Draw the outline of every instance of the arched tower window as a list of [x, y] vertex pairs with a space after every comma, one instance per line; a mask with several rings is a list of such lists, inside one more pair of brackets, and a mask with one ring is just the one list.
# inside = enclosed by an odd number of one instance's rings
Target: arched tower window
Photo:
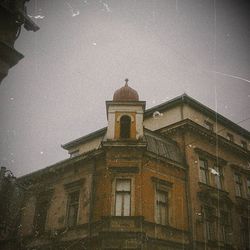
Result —
[[120, 122], [120, 138], [130, 138], [131, 122], [131, 118], [129, 116], [125, 115], [121, 117]]

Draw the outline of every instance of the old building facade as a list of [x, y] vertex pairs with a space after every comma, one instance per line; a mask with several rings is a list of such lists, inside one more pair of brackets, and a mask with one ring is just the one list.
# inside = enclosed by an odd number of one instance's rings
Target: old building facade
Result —
[[249, 214], [248, 205], [250, 188], [249, 153], [248, 149], [250, 133], [188, 96], [184, 95], [145, 111], [145, 101], [139, 101], [138, 93], [127, 85], [127, 81], [125, 86], [115, 92], [112, 101], [106, 101], [108, 126], [95, 132], [61, 146], [69, 152], [70, 158], [41, 170], [22, 177], [17, 180], [26, 189], [20, 210], [20, 221], [16, 243], [19, 249], [167, 249], [249, 249]]

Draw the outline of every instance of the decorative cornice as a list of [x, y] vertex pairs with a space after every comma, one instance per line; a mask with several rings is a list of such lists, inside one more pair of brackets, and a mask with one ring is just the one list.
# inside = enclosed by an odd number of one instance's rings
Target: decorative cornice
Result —
[[175, 133], [176, 131], [180, 131], [186, 130], [193, 131], [199, 134], [205, 138], [211, 143], [216, 144], [217, 140], [219, 142], [221, 146], [224, 146], [229, 148], [234, 151], [243, 155], [248, 159], [250, 160], [250, 151], [243, 148], [235, 143], [228, 140], [222, 136], [217, 134], [212, 131], [211, 131], [200, 125], [189, 119], [185, 119], [183, 120], [175, 123], [166, 127], [162, 128], [156, 131], [167, 135]]
[[222, 166], [227, 164], [227, 161], [222, 158], [209, 153], [205, 151], [200, 148], [197, 147], [193, 150], [196, 152], [201, 156], [203, 156], [217, 161], [218, 160], [219, 165], [223, 165]]
[[117, 167], [111, 166], [113, 167], [109, 167], [109, 170], [113, 173], [137, 173], [139, 172], [139, 168], [137, 167]]
[[168, 187], [172, 188], [173, 184], [173, 183], [166, 180], [161, 179], [154, 176], [152, 177], [151, 178], [151, 179], [154, 183], [162, 185]]

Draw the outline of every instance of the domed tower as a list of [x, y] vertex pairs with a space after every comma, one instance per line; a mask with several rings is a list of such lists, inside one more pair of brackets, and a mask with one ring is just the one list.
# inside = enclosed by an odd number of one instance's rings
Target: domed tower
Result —
[[128, 79], [125, 79], [125, 85], [119, 89], [115, 91], [112, 101], [106, 101], [107, 116], [108, 122], [107, 136], [107, 140], [139, 140], [143, 135], [143, 114], [145, 110], [145, 101], [139, 101], [139, 96], [136, 90], [128, 86]]

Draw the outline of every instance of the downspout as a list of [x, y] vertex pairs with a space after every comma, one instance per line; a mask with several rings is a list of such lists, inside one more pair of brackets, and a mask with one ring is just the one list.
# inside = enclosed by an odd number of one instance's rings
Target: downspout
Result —
[[[188, 214], [188, 227], [190, 232], [189, 237], [191, 249], [195, 249], [194, 239], [193, 234], [194, 230], [193, 229], [192, 208], [190, 192], [190, 184], [189, 186], [190, 181], [189, 176], [189, 166], [187, 162], [186, 146], [186, 142], [184, 133], [182, 130], [182, 140], [183, 144], [182, 146], [184, 154], [184, 163], [186, 167], [186, 172], [185, 170], [186, 175], [185, 182], [185, 193], [187, 206]], [[184, 106], [184, 96], [182, 96], [181, 109], [181, 119], [183, 122], [184, 118], [184, 110], [183, 112]]]
[[93, 167], [92, 172], [91, 188], [90, 192], [90, 196], [89, 213], [89, 221], [88, 225], [89, 237], [89, 249], [91, 249], [90, 246], [91, 239], [92, 235], [92, 231], [93, 215], [93, 211], [95, 198], [96, 188], [96, 159], [94, 159]]

